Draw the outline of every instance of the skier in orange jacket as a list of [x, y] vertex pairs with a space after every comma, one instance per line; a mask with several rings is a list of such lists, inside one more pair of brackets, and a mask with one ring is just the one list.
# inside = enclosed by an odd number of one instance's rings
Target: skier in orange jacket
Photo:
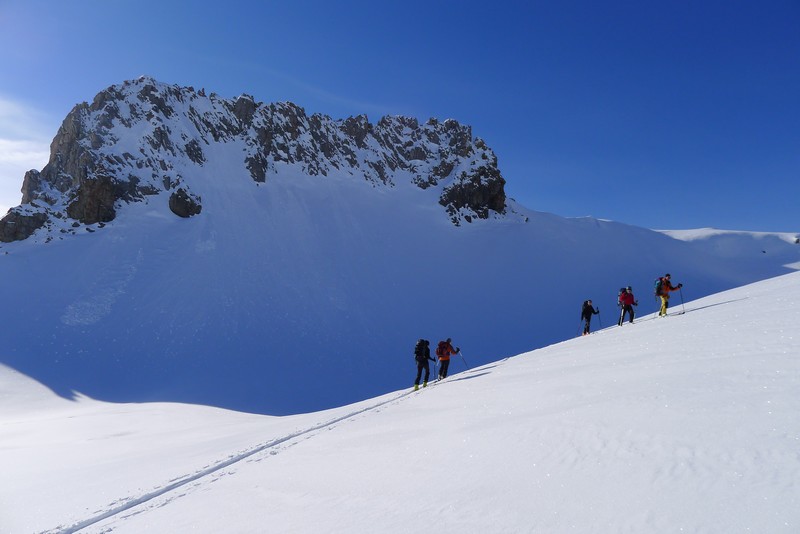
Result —
[[682, 283], [680, 283], [676, 286], [672, 286], [670, 279], [671, 279], [671, 274], [666, 274], [665, 276], [659, 279], [659, 282], [656, 287], [656, 295], [661, 298], [661, 307], [659, 312], [659, 316], [666, 316], [669, 303], [669, 291], [676, 291], [682, 288]]
[[446, 338], [448, 340], [439, 342], [435, 352], [440, 362], [440, 367], [438, 379], [440, 380], [446, 378], [449, 366], [451, 355], [459, 353], [460, 349], [456, 348], [454, 349], [451, 343], [451, 338]]

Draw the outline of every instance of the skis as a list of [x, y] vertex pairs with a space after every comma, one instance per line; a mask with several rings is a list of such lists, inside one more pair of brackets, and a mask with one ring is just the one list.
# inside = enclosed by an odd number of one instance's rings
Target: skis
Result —
[[429, 381], [426, 386], [423, 385], [419, 385], [419, 386], [412, 389], [412, 393], [420, 392], [421, 391], [425, 389], [428, 389], [432, 387], [437, 383], [441, 381], [440, 379], [436, 379], [436, 380]]

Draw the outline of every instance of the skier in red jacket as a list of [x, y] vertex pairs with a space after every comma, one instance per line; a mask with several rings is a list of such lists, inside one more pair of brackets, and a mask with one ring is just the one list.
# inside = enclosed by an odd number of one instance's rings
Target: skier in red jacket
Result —
[[623, 323], [625, 318], [625, 314], [629, 313], [629, 322], [633, 323], [635, 314], [633, 306], [638, 306], [638, 302], [633, 295], [631, 286], [627, 286], [624, 292], [619, 295], [619, 303], [621, 310], [619, 322], [620, 327]]

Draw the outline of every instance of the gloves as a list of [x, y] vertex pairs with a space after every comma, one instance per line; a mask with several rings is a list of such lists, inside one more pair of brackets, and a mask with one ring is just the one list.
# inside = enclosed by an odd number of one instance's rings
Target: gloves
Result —
[[457, 347], [455, 352], [458, 353], [460, 353], [460, 348]]
[[635, 301], [634, 304], [636, 306], [638, 306], [638, 301]]
[[679, 283], [677, 287], [680, 289], [681, 287], [682, 289], [682, 283]]

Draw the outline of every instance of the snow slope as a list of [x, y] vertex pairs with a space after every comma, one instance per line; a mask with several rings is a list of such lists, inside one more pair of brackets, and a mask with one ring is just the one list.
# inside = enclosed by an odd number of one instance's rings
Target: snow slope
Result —
[[[183, 402], [277, 415], [320, 410], [372, 397], [408, 385], [406, 370], [416, 338], [453, 339], [476, 365], [566, 339], [578, 331], [580, 303], [590, 297], [601, 310], [600, 321], [607, 325], [614, 321], [617, 288], [632, 284], [643, 314], [655, 309], [653, 278], [670, 271], [688, 299], [790, 271], [783, 261], [757, 251], [750, 260], [718, 256], [697, 246], [646, 229], [591, 219], [567, 219], [513, 205], [517, 216], [454, 226], [430, 193], [407, 183], [388, 189], [346, 176], [310, 177], [288, 171], [258, 186], [245, 171], [228, 173], [224, 181], [213, 179], [233, 168], [242, 151], [235, 143], [208, 146], [206, 166], [192, 174], [191, 190], [204, 198], [202, 216], [182, 220], [169, 212], [164, 198], [128, 205], [110, 225], [44, 244], [28, 241], [5, 244], [0, 251], [0, 279], [5, 280], [0, 362], [35, 379], [68, 399], [77, 394], [114, 402]], [[800, 246], [783, 242], [784, 252], [800, 262]]]
[[[500, 211], [485, 206], [505, 197], [495, 154], [465, 126], [453, 121], [418, 123], [415, 118], [387, 117], [371, 126], [364, 115], [343, 121], [307, 114], [292, 103], [261, 105], [245, 96], [230, 100], [144, 78], [101, 91], [90, 104], [76, 105], [54, 139], [50, 163], [40, 172], [27, 173], [23, 186], [29, 203], [4, 218], [5, 229], [18, 229], [35, 214], [47, 214], [47, 224], [25, 240], [0, 245], [0, 280], [4, 280], [0, 363], [27, 375], [68, 400], [81, 395], [112, 402], [184, 402], [275, 415], [315, 411], [358, 401], [409, 385], [405, 372], [416, 340], [453, 338], [475, 366], [575, 336], [581, 302], [590, 297], [602, 312], [596, 323], [615, 321], [617, 288], [632, 285], [642, 314], [655, 309], [652, 280], [668, 271], [685, 286], [680, 297], [694, 298], [788, 272], [800, 263], [800, 244], [769, 238], [768, 254], [742, 240], [721, 247], [707, 240], [683, 241], [658, 232], [597, 219], [569, 219], [529, 210], [509, 200]], [[178, 185], [203, 202], [201, 214], [179, 219], [167, 206]], [[103, 184], [122, 194], [109, 223], [91, 225], [109, 199], [88, 194], [103, 190]]]
[[[118, 532], [407, 532], [420, 529], [446, 533], [477, 532], [613, 532], [794, 533], [800, 531], [800, 391], [800, 273], [794, 273], [710, 296], [674, 307], [669, 318], [641, 317], [633, 326], [616, 327], [467, 370], [459, 359], [452, 364], [459, 373], [416, 394], [406, 389], [324, 412], [282, 417], [250, 415], [197, 406], [170, 404], [109, 404], [81, 397], [68, 401], [11, 369], [0, 367], [0, 473], [0, 532]], [[403, 369], [409, 383], [415, 370], [409, 360]]]
[[774, 262], [793, 269], [800, 269], [800, 263], [792, 253], [791, 247], [786, 247], [786, 243], [794, 245], [800, 244], [800, 234], [782, 232], [774, 233], [720, 230], [711, 228], [663, 231], [667, 235], [674, 238], [692, 243], [697, 246], [698, 250], [711, 251], [716, 255], [728, 258], [736, 258], [748, 265], [763, 261], [767, 258]]

